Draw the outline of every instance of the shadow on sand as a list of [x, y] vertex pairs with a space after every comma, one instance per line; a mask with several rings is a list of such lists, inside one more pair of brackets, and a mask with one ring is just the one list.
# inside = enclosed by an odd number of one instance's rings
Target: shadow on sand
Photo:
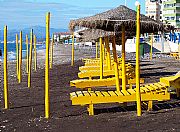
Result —
[[176, 72], [155, 72], [153, 73], [149, 73], [141, 74], [141, 77], [145, 77], [154, 76], [168, 76], [176, 74]]
[[[167, 102], [155, 102], [153, 105], [153, 110], [149, 112], [151, 113], [154, 113], [163, 112], [163, 110], [171, 109], [174, 108], [178, 108], [180, 107], [180, 103], [179, 98], [175, 97], [176, 96], [174, 95], [173, 95], [174, 97], [170, 97], [173, 99], [171, 101]], [[137, 111], [137, 108], [135, 102], [133, 105], [127, 106], [120, 106], [108, 108], [100, 108], [102, 109], [95, 108], [94, 111], [97, 116], [97, 114], [108, 113], [124, 112], [133, 111]], [[143, 111], [145, 111], [149, 108], [148, 107], [147, 105], [143, 105], [141, 106]], [[164, 112], [166, 112], [165, 110]]]

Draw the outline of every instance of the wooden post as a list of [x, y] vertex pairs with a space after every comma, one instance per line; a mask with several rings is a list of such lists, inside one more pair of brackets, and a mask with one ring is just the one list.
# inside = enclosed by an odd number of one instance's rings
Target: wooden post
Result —
[[45, 70], [45, 118], [49, 118], [49, 43], [50, 27], [50, 12], [48, 12], [46, 16], [46, 55]]
[[126, 91], [126, 70], [125, 57], [126, 56], [125, 53], [125, 26], [122, 26], [122, 90], [125, 91]]
[[107, 61], [108, 69], [111, 70], [111, 60], [110, 51], [109, 42], [109, 38], [107, 37], [106, 36], [105, 40], [107, 52], [107, 59], [106, 57]]
[[29, 65], [28, 71], [29, 69], [28, 74], [28, 88], [32, 87], [31, 86], [31, 73], [32, 59], [32, 51], [33, 37], [33, 29], [31, 29], [30, 41], [30, 45], [29, 58], [29, 62], [28, 67]]
[[19, 51], [18, 40], [18, 34], [16, 34], [16, 67], [17, 79], [19, 79], [19, 74], [18, 76], [19, 68], [19, 53], [18, 49]]
[[153, 109], [153, 101], [151, 100], [149, 101], [148, 102], [148, 111], [152, 111]]
[[28, 65], [29, 61], [28, 60], [29, 55], [28, 42], [29, 44], [28, 39], [28, 35], [26, 35], [26, 72], [27, 74], [29, 70], [28, 69]]
[[20, 41], [19, 54], [19, 74], [18, 72], [19, 77], [19, 81], [17, 82], [21, 83], [22, 77], [22, 70], [21, 72], [22, 68], [22, 31], [20, 31]]
[[105, 59], [105, 50], [104, 41], [103, 39], [102, 46], [103, 58], [103, 63]]
[[102, 44], [103, 46], [102, 38], [101, 36], [99, 40], [100, 44], [100, 79], [103, 79], [103, 47]]
[[4, 29], [4, 109], [8, 109], [9, 107], [8, 91], [8, 76], [7, 61], [7, 26], [5, 26]]
[[120, 86], [119, 79], [119, 75], [118, 62], [117, 54], [116, 49], [116, 43], [115, 36], [113, 36], [113, 40], [112, 45], [113, 51], [114, 65], [115, 72], [116, 84], [116, 91], [120, 91]]
[[96, 42], [96, 60], [98, 57], [98, 42]]
[[140, 52], [139, 50], [140, 44], [140, 5], [138, 5], [137, 8], [137, 24], [136, 29], [137, 27], [136, 32], [136, 93], [137, 109], [137, 116], [141, 116], [142, 115], [141, 106], [141, 100], [140, 85], [140, 54], [139, 56]]
[[36, 39], [36, 35], [34, 35], [34, 70], [37, 71], [37, 53], [36, 46], [37, 40]]

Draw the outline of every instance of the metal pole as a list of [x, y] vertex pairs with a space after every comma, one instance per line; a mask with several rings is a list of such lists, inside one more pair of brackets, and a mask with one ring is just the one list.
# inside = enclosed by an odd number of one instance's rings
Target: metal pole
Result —
[[19, 54], [19, 83], [21, 83], [22, 77], [21, 79], [22, 74], [22, 70], [21, 72], [22, 68], [21, 70], [22, 66], [22, 31], [20, 31], [20, 41]]
[[153, 32], [151, 35], [151, 45], [150, 56], [150, 60], [152, 60], [152, 56], [153, 48]]
[[37, 40], [36, 42], [36, 35], [34, 35], [34, 70], [37, 71], [37, 57], [36, 44]]
[[162, 53], [164, 53], [164, 34], [165, 33], [161, 32], [161, 39], [162, 43], [161, 41], [162, 45]]
[[28, 46], [28, 35], [26, 35], [26, 70], [27, 74], [29, 70], [28, 69], [28, 63], [29, 63], [28, 59], [29, 55]]
[[122, 90], [125, 91], [126, 91], [126, 70], [125, 57], [126, 56], [125, 53], [125, 26], [122, 26]]
[[99, 40], [100, 44], [100, 79], [103, 79], [103, 45], [102, 38], [101, 36]]
[[32, 51], [33, 37], [33, 29], [31, 29], [30, 41], [30, 45], [29, 58], [29, 62], [28, 67], [29, 65], [28, 71], [29, 69], [28, 74], [28, 88], [32, 87], [31, 86], [31, 72], [32, 58]]
[[119, 91], [120, 91], [120, 86], [119, 79], [119, 75], [118, 62], [116, 48], [116, 43], [115, 36], [113, 36], [113, 40], [112, 45], [113, 51], [114, 65], [115, 72], [116, 84], [116, 90]]
[[141, 101], [140, 86], [140, 54], [139, 56], [140, 52], [139, 49], [140, 45], [139, 47], [140, 43], [140, 5], [138, 5], [137, 8], [137, 25], [136, 29], [137, 27], [136, 32], [136, 93], [137, 109], [137, 116], [141, 116], [142, 115], [141, 108]]
[[49, 118], [49, 43], [50, 27], [50, 12], [48, 12], [46, 16], [46, 56], [45, 71], [45, 118]]
[[50, 59], [50, 69], [52, 69], [53, 61], [53, 54], [54, 42], [54, 33], [52, 36], [51, 48], [51, 52], [50, 56], [51, 54]]
[[16, 67], [17, 71], [16, 69], [17, 75], [18, 80], [19, 78], [19, 74], [18, 76], [19, 68], [19, 53], [18, 49], [19, 51], [18, 40], [18, 34], [16, 34]]
[[72, 57], [71, 66], [74, 66], [74, 33], [73, 31], [72, 38]]
[[7, 26], [5, 26], [4, 29], [4, 108], [7, 109], [9, 108], [8, 91], [8, 76], [7, 61]]

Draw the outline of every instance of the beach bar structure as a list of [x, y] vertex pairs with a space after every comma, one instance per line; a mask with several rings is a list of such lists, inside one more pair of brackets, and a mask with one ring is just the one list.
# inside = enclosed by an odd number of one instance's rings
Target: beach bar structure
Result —
[[[132, 10], [125, 6], [119, 6], [119, 7], [90, 17], [86, 17], [71, 21], [69, 25], [70, 29], [73, 33], [76, 27], [85, 27], [93, 30], [91, 31], [104, 30], [98, 35], [100, 46], [100, 57], [99, 62], [100, 70], [99, 72], [100, 80], [103, 79], [103, 53], [102, 55], [103, 41], [104, 41], [111, 36], [111, 40], [113, 49], [114, 69], [115, 75], [116, 91], [79, 91], [71, 93], [70, 95], [73, 105], [88, 105], [89, 115], [94, 115], [93, 105], [101, 103], [120, 103], [133, 102], [137, 102], [137, 115], [141, 117], [141, 101], [149, 101], [149, 107], [152, 107], [152, 101], [155, 100], [159, 101], [166, 100], [170, 100], [170, 95], [167, 91], [167, 86], [160, 82], [154, 84], [148, 85], [144, 85], [140, 87], [140, 69], [139, 62], [140, 64], [139, 51], [139, 42], [140, 34], [149, 33], [156, 33], [160, 31], [164, 32], [168, 31], [173, 30], [173, 26], [163, 25], [163, 23], [158, 22], [149, 18], [144, 15], [140, 15], [140, 5], [137, 6], [137, 11]], [[136, 88], [132, 89], [126, 89], [126, 72], [125, 49], [125, 41], [127, 36], [128, 38], [128, 33], [136, 33]], [[116, 48], [116, 44], [122, 44], [122, 58], [121, 62], [122, 68], [122, 88], [120, 87], [119, 78], [119, 73], [118, 64], [119, 62], [117, 56]], [[104, 32], [110, 32], [114, 33], [111, 35], [104, 35]], [[121, 42], [117, 42], [117, 37], [121, 38]], [[117, 36], [118, 32], [120, 32], [121, 36]]]

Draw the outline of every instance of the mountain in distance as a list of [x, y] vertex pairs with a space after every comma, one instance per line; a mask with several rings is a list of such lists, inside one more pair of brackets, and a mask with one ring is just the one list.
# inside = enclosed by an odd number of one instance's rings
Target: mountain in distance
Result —
[[[31, 30], [32, 29], [33, 29], [33, 33], [36, 35], [37, 39], [37, 40], [41, 41], [45, 40], [46, 36], [46, 28], [42, 26], [32, 26], [34, 27], [24, 28], [22, 31], [23, 37], [23, 41], [25, 41], [26, 34], [27, 34], [29, 38]], [[8, 30], [8, 41], [13, 41], [16, 39], [16, 35], [17, 33], [19, 37], [20, 30], [12, 29], [14, 30]], [[51, 37], [53, 33], [58, 32], [68, 32], [68, 29], [60, 29], [50, 28], [50, 37]], [[3, 32], [5, 31], [1, 30], [0, 31], [0, 41], [3, 41], [4, 35], [3, 35], [4, 33]]]

